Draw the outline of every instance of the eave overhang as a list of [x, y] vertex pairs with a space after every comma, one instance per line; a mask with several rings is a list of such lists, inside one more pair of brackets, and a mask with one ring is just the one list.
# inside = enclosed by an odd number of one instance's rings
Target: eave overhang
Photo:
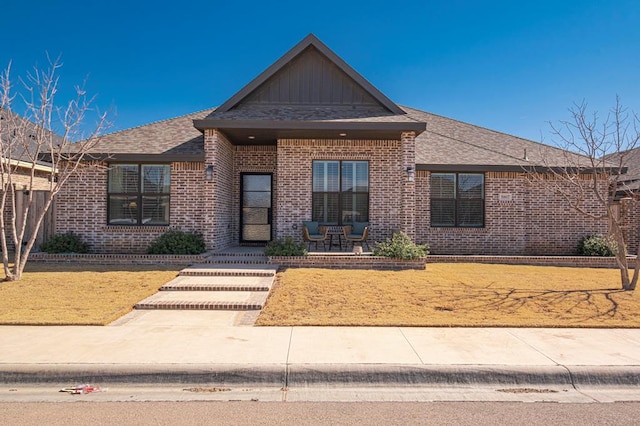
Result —
[[170, 162], [204, 162], [205, 158], [204, 153], [190, 154], [168, 154], [164, 153], [154, 154], [132, 153], [88, 153], [84, 155], [83, 161], [125, 162], [161, 162], [165, 163]]
[[613, 174], [611, 175], [623, 174], [627, 172], [627, 168], [602, 167], [598, 168], [588, 167], [582, 168], [572, 167], [529, 165], [484, 165], [462, 164], [416, 164], [416, 170], [420, 171], [443, 172], [507, 172], [530, 173], [545, 173], [594, 174]]

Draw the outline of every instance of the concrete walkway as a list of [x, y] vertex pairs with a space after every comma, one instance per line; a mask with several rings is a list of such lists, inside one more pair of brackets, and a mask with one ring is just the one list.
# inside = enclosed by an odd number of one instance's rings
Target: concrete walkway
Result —
[[405, 386], [428, 385], [440, 386], [493, 384], [520, 386], [563, 386], [577, 389], [584, 386], [640, 386], [640, 329], [532, 329], [486, 328], [322, 327], [231, 327], [152, 325], [130, 325], [117, 327], [59, 326], [0, 326], [0, 383], [186, 383], [239, 384], [253, 386], [304, 387], [313, 386]]
[[261, 310], [264, 306], [275, 278], [278, 266], [268, 264], [268, 260], [261, 248], [250, 247], [214, 253], [207, 257], [205, 264], [192, 265], [180, 271], [179, 276], [162, 286], [157, 293], [137, 303], [131, 313], [114, 321], [111, 325], [190, 325], [201, 324], [211, 326], [250, 326], [254, 324]]

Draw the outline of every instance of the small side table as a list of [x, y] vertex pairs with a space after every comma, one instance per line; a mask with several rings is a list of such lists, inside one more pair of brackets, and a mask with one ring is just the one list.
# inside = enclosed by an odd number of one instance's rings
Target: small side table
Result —
[[343, 230], [343, 226], [333, 225], [329, 225], [331, 226], [327, 226], [327, 234], [329, 237], [329, 245], [330, 251], [334, 245], [334, 236], [337, 236], [337, 245], [339, 246], [339, 250], [342, 251], [342, 242]]

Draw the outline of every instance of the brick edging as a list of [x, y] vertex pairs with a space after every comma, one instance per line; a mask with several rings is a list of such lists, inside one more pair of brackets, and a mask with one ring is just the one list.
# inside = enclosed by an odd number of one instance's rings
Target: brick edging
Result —
[[203, 263], [206, 257], [205, 255], [161, 255], [139, 254], [59, 254], [37, 253], [31, 253], [28, 260], [31, 262], [56, 263], [77, 263], [100, 264], [184, 264]]
[[305, 268], [348, 269], [398, 270], [424, 270], [426, 263], [426, 258], [408, 261], [378, 256], [345, 254], [346, 255], [314, 255], [304, 256], [268, 256], [269, 263], [284, 267]]
[[[473, 263], [496, 264], [530, 265], [535, 266], [587, 267], [598, 268], [616, 268], [617, 265], [614, 257], [576, 256], [506, 256], [492, 255], [488, 256], [476, 255], [429, 255], [427, 258], [427, 263]], [[628, 267], [633, 268], [632, 263]], [[630, 261], [636, 258], [629, 258]]]
[[[412, 261], [405, 261], [383, 257], [350, 254], [336, 255], [311, 254], [307, 256], [268, 256], [268, 263], [285, 267], [308, 267], [338, 269], [362, 269], [395, 270], [414, 269], [421, 270], [429, 263], [472, 263], [575, 267], [610, 268], [616, 268], [615, 257], [563, 256], [506, 256], [492, 255], [488, 256], [476, 255], [430, 255], [425, 258]], [[198, 255], [160, 255], [138, 254], [62, 254], [30, 253], [29, 262], [58, 263], [117, 264], [187, 264], [204, 263], [208, 254]], [[635, 257], [630, 257], [629, 261], [635, 260]], [[628, 267], [634, 268], [631, 262]]]

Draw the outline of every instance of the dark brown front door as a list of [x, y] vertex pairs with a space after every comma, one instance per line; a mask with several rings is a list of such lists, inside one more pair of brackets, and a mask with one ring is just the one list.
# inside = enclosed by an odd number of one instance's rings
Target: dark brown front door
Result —
[[241, 220], [240, 225], [241, 231], [240, 242], [267, 242], [271, 240], [272, 236], [272, 174], [263, 174], [243, 173], [241, 176]]

